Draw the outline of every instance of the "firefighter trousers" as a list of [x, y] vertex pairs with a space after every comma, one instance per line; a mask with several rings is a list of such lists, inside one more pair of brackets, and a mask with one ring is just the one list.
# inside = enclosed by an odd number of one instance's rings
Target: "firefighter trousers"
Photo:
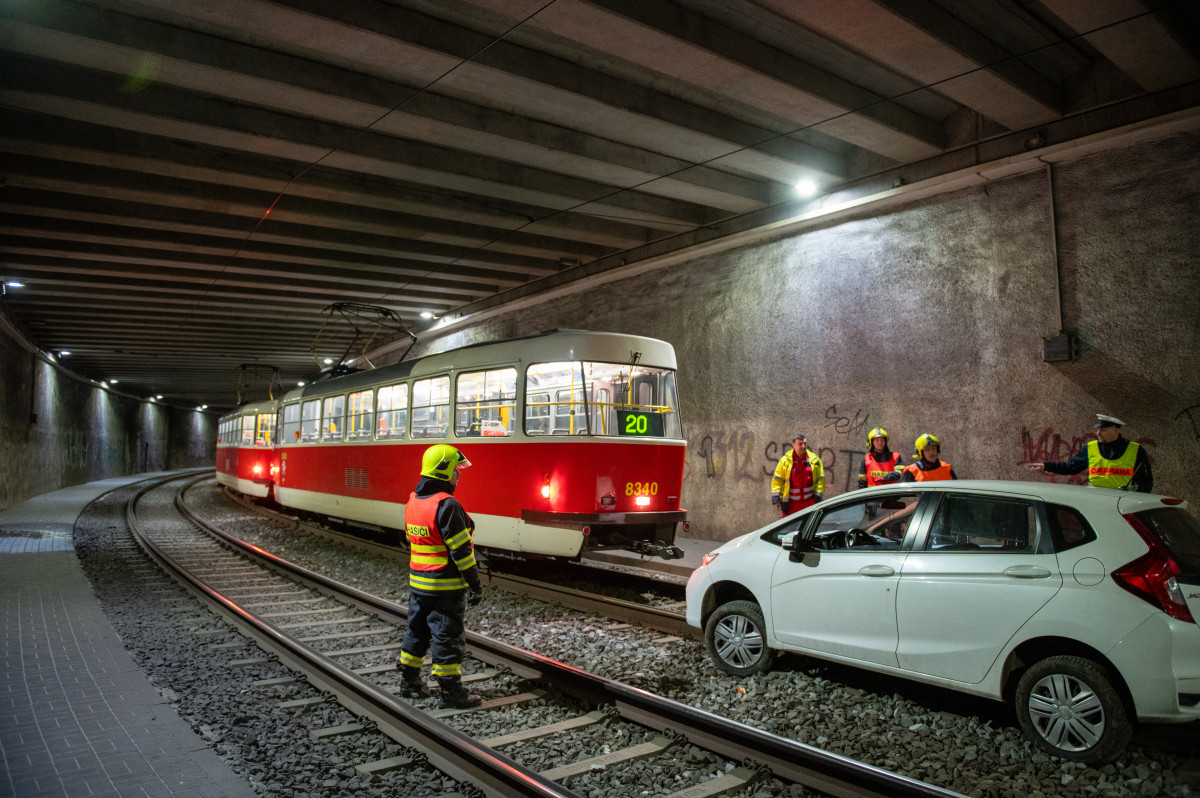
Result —
[[401, 667], [420, 669], [426, 653], [431, 653], [433, 677], [443, 686], [460, 683], [465, 649], [465, 633], [464, 620], [467, 596], [467, 590], [454, 590], [439, 594], [424, 593], [410, 590], [408, 625], [402, 644], [400, 659]]

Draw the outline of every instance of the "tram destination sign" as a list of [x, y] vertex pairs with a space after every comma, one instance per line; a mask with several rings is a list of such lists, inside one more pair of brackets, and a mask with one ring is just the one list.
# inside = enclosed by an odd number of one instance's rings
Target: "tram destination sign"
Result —
[[617, 409], [616, 411], [618, 422], [618, 434], [622, 436], [659, 437], [663, 436], [664, 423], [662, 414], [642, 411]]

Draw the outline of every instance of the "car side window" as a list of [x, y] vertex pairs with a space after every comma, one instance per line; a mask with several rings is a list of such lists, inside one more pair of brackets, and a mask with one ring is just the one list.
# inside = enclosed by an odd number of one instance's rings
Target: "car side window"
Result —
[[925, 551], [972, 551], [1002, 553], [1034, 553], [1037, 549], [1038, 538], [1037, 507], [1034, 502], [1004, 497], [949, 493], [944, 495], [929, 530], [924, 547]]
[[1076, 510], [1066, 506], [1054, 504], [1047, 504], [1046, 508], [1051, 530], [1055, 551], [1060, 552], [1088, 543], [1097, 539], [1096, 534], [1085, 518]]
[[918, 504], [918, 496], [914, 494], [899, 494], [837, 504], [822, 512], [810, 534], [810, 541], [816, 549], [826, 551], [864, 551], [899, 550]]
[[773, 543], [780, 546], [784, 537], [791, 533], [802, 531], [805, 526], [812, 516], [806, 514], [792, 516], [788, 518], [783, 522], [771, 529], [762, 536], [762, 539]]

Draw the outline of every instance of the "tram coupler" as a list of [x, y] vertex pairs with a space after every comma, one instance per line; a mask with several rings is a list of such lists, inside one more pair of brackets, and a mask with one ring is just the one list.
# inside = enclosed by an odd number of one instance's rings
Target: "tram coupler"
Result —
[[684, 555], [683, 550], [676, 546], [655, 541], [637, 541], [629, 548], [636, 553], [648, 556], [655, 556], [660, 557], [666, 560], [681, 559]]

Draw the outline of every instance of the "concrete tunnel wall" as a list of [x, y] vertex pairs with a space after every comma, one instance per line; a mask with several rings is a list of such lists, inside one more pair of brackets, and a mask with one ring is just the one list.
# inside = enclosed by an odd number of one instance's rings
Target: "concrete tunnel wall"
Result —
[[0, 510], [37, 495], [78, 484], [128, 474], [213, 465], [215, 455], [216, 415], [139, 400], [106, 390], [78, 378], [33, 354], [0, 326]]
[[[825, 461], [829, 497], [854, 488], [868, 430], [879, 425], [890, 431], [892, 447], [911, 462], [915, 437], [926, 431], [936, 434], [960, 478], [1039, 480], [1021, 462], [1068, 459], [1091, 435], [1096, 412], [1126, 420], [1125, 434], [1146, 446], [1154, 468], [1155, 492], [1181, 497], [1200, 510], [1200, 488], [1190, 466], [1200, 451], [1200, 372], [1194, 359], [1200, 338], [1200, 286], [1196, 260], [1200, 247], [1200, 134], [1192, 132], [1084, 157], [1068, 163], [878, 212], [591, 287], [433, 335], [427, 331], [411, 356], [559, 327], [620, 331], [665, 339], [675, 346], [687, 450], [683, 503], [689, 510], [694, 538], [726, 540], [775, 518], [769, 503], [770, 474], [794, 433], [803, 431]], [[1082, 354], [1074, 362], [1043, 362], [1043, 338], [1060, 330], [1057, 272], [1062, 270], [1062, 325], [1078, 334]], [[1084, 483], [1083, 475], [1054, 481]]]

